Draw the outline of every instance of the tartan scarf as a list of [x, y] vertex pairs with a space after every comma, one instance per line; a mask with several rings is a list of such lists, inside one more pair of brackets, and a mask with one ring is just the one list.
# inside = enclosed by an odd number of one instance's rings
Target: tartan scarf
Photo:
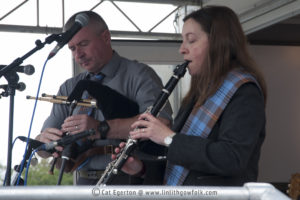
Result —
[[[216, 93], [207, 99], [201, 107], [197, 109], [193, 109], [192, 113], [189, 116], [180, 133], [183, 134], [195, 136], [199, 136], [203, 138], [207, 138], [218, 119], [233, 95], [241, 85], [247, 82], [253, 82], [259, 85], [256, 80], [253, 76], [238, 69], [236, 69], [229, 72], [222, 84], [216, 92]], [[190, 170], [178, 165], [174, 165], [169, 162], [168, 161], [164, 180], [165, 185], [171, 185], [175, 186], [178, 185], [182, 185], [186, 178]]]

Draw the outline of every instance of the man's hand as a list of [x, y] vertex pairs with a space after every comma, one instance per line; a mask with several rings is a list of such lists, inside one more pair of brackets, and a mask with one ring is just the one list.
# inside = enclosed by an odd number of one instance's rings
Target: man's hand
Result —
[[[55, 141], [61, 139], [63, 135], [63, 131], [60, 130], [55, 128], [47, 128], [37, 136], [36, 139], [44, 143], [49, 143], [53, 141]], [[51, 156], [51, 154], [45, 151], [39, 151], [38, 153], [41, 157], [46, 158], [50, 156]], [[54, 148], [60, 152], [63, 150], [63, 147], [58, 146]], [[54, 152], [52, 155], [55, 157], [59, 157], [59, 153], [58, 152]]]
[[[99, 123], [100, 122], [91, 117], [86, 114], [81, 114], [77, 115], [74, 115], [66, 118], [63, 124], [62, 125], [62, 131], [67, 132], [69, 133], [67, 134], [77, 134], [84, 131], [91, 129], [93, 129], [96, 131], [97, 131], [97, 127]], [[90, 139], [96, 139], [100, 138], [100, 134], [98, 133], [95, 135], [90, 137]]]

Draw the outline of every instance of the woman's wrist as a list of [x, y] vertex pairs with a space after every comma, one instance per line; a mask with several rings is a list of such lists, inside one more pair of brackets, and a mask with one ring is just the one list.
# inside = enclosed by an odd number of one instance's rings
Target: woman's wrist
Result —
[[137, 173], [131, 176], [137, 177], [139, 177], [143, 178], [146, 172], [146, 168], [144, 162], [140, 162], [142, 163], [142, 167], [140, 171]]
[[168, 147], [170, 146], [173, 140], [173, 138], [176, 134], [174, 131], [172, 134], [164, 138], [164, 142], [163, 140], [165, 146]]

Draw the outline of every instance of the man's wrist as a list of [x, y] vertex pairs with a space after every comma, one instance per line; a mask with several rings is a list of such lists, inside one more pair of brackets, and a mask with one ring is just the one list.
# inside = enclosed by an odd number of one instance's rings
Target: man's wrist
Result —
[[105, 119], [104, 121], [100, 121], [97, 127], [97, 129], [100, 134], [100, 138], [102, 139], [106, 139], [107, 137], [107, 135], [110, 129], [110, 127]]

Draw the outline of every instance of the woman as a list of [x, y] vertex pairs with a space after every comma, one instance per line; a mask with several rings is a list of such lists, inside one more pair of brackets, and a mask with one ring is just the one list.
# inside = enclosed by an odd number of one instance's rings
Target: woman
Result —
[[[209, 6], [196, 11], [185, 17], [182, 33], [183, 41], [180, 48], [180, 53], [183, 54], [185, 60], [189, 60], [188, 70], [192, 77], [190, 89], [182, 102], [182, 106], [174, 122], [175, 128], [171, 129], [164, 125], [156, 118], [150, 114], [141, 114], [138, 121], [132, 123], [132, 128], [145, 127], [130, 132], [130, 136], [134, 139], [149, 139], [157, 143], [168, 147], [166, 172], [164, 178], [164, 183], [168, 185], [222, 185], [239, 186], [246, 182], [252, 182], [257, 180], [260, 149], [265, 137], [265, 112], [266, 88], [264, 80], [247, 50], [247, 41], [237, 16], [231, 9], [221, 6]], [[129, 174], [143, 174], [144, 170], [143, 162], [135, 158], [131, 157], [122, 169]], [[146, 171], [151, 171], [155, 175], [154, 170], [146, 167]]]

